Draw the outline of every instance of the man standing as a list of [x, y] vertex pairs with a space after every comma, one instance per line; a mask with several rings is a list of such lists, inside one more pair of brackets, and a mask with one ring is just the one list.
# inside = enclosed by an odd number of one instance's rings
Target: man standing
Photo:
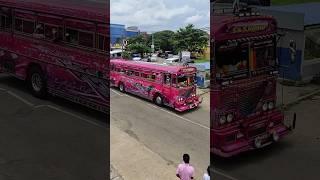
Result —
[[194, 168], [189, 164], [190, 158], [191, 157], [187, 154], [184, 154], [183, 156], [183, 160], [184, 162], [178, 165], [178, 167], [176, 171], [176, 176], [182, 180], [190, 180], [194, 179]]

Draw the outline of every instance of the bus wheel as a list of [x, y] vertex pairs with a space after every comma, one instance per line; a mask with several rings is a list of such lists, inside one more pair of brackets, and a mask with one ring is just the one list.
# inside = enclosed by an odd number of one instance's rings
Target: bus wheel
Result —
[[155, 97], [154, 101], [158, 106], [162, 106], [163, 104], [163, 99], [161, 95], [159, 94], [158, 93]]
[[46, 82], [44, 74], [40, 68], [35, 66], [33, 67], [31, 67], [28, 73], [28, 83], [33, 95], [39, 98], [44, 98], [47, 94], [46, 86]]
[[124, 92], [123, 93], [125, 92], [125, 87], [123, 83], [121, 81], [119, 84], [119, 88], [120, 92]]

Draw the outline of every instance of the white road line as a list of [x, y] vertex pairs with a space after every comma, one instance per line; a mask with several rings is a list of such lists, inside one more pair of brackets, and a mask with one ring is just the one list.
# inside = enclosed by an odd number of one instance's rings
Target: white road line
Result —
[[166, 110], [162, 108], [158, 107], [154, 105], [149, 104], [149, 103], [142, 100], [138, 99], [134, 97], [128, 96], [130, 95], [125, 94], [125, 96], [130, 98], [133, 99], [138, 100], [142, 102], [146, 103], [146, 105], [147, 105], [160, 110], [174, 116], [180, 118], [178, 119], [182, 119], [182, 120], [190, 123], [194, 125], [198, 126], [207, 130], [210, 130], [210, 128], [201, 124], [197, 123], [182, 116], [180, 116], [172, 112]]
[[34, 104], [25, 99], [18, 95], [10, 91], [7, 91], [7, 93], [11, 95], [17, 99], [30, 106], [34, 106]]
[[216, 169], [217, 170], [214, 170], [215, 173], [227, 178], [231, 180], [240, 180], [236, 178], [235, 178], [220, 171]]
[[6, 91], [6, 89], [0, 88], [0, 91]]
[[123, 95], [116, 91], [112, 89], [111, 90], [111, 91], [120, 96], [124, 96]]
[[91, 124], [101, 128], [106, 129], [106, 127], [92, 121], [86, 119], [80, 116], [68, 111], [66, 111], [58, 107], [50, 105], [37, 105], [39, 106], [34, 106], [34, 108], [41, 108], [45, 107], [50, 108], [55, 110], [66, 114], [74, 117], [84, 121]]

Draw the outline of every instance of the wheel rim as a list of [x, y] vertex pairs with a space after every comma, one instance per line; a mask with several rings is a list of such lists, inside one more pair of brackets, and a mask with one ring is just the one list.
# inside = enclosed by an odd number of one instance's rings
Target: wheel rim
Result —
[[32, 86], [33, 89], [38, 92], [41, 91], [43, 85], [42, 84], [42, 80], [41, 76], [37, 73], [34, 73], [31, 78], [31, 82]]
[[162, 99], [159, 95], [156, 99], [156, 103], [160, 105], [161, 103], [162, 105]]

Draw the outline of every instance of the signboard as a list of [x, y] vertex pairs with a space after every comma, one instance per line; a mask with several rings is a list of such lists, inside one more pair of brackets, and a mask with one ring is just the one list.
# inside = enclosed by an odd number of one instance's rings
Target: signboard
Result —
[[266, 21], [257, 21], [255, 22], [249, 22], [251, 23], [246, 22], [236, 23], [231, 25], [228, 29], [229, 32], [232, 33], [251, 33], [263, 31], [267, 30], [269, 26], [269, 23]]

